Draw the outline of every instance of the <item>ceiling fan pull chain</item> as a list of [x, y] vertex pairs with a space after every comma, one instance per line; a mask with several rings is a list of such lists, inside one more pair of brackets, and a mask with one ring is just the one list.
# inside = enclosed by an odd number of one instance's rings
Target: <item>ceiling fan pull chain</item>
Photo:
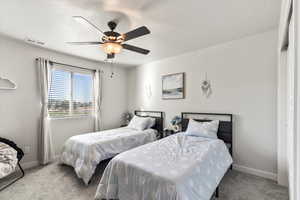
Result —
[[109, 77], [113, 78], [114, 76], [114, 66], [113, 59], [111, 59], [111, 76]]

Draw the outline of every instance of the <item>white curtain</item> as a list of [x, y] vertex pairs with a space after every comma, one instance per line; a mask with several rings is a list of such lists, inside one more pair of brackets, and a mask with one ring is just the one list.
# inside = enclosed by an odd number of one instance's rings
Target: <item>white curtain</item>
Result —
[[277, 180], [280, 185], [288, 186], [289, 179], [288, 178], [288, 154], [287, 156], [288, 148], [288, 140], [289, 138], [287, 132], [288, 132], [287, 127], [288, 118], [287, 112], [288, 108], [287, 106], [288, 98], [287, 100], [288, 82], [288, 63], [289, 45], [289, 28], [291, 16], [291, 8], [292, 0], [283, 0], [281, 8], [280, 24], [278, 32], [279, 32], [278, 47], [277, 51], [278, 53], [278, 76], [277, 83], [278, 81], [277, 90], [277, 141], [277, 159], [278, 173]]
[[295, 199], [295, 197], [292, 197], [295, 190], [296, 190], [294, 182], [295, 182], [295, 157], [296, 153], [294, 152], [296, 143], [295, 142], [295, 116], [296, 112], [295, 105], [296, 105], [295, 98], [295, 81], [296, 75], [294, 59], [295, 59], [294, 38], [294, 25], [294, 21], [292, 18], [290, 22], [289, 37], [289, 43], [287, 53], [288, 53], [287, 58], [287, 71], [288, 75], [287, 82], [287, 123], [288, 146], [287, 153], [288, 151], [289, 182], [289, 187], [291, 194], [290, 199]]
[[[278, 134], [286, 136], [286, 144], [285, 146], [281, 144], [281, 141], [278, 141], [278, 151], [282, 151], [282, 148], [287, 148], [285, 157], [287, 158], [287, 170], [289, 191], [291, 200], [296, 200], [297, 198], [295, 194], [297, 190], [295, 183], [295, 164], [294, 151], [295, 145], [294, 138], [295, 130], [294, 132], [295, 101], [294, 103], [295, 95], [295, 72], [294, 57], [295, 53], [294, 38], [294, 25], [293, 0], [283, 0], [282, 3], [280, 20], [279, 31], [278, 56], [278, 61], [279, 69], [278, 73], [282, 73], [285, 69], [286, 77], [286, 92], [283, 98], [285, 98], [285, 105], [277, 105], [280, 106], [285, 106], [286, 113], [281, 113], [281, 115], [285, 115], [286, 121], [280, 121], [281, 116], [278, 116], [278, 123], [282, 123], [282, 126], [285, 127], [284, 131], [278, 131]], [[278, 165], [278, 177], [282, 177], [284, 170], [282, 165]], [[284, 83], [280, 83], [280, 78], [278, 83], [279, 87]]]
[[94, 126], [94, 131], [100, 131], [101, 129], [101, 121], [100, 123], [101, 117], [101, 113], [102, 95], [102, 71], [100, 70], [96, 70], [94, 76], [94, 100], [95, 104], [94, 109], [95, 109], [94, 114], [94, 121], [95, 119]]
[[281, 11], [279, 27], [279, 43], [278, 47], [279, 53], [286, 50], [289, 42], [288, 40], [289, 38], [289, 27], [292, 14], [292, 0], [283, 0], [282, 3], [281, 7]]
[[41, 103], [42, 105], [40, 123], [40, 145], [39, 158], [40, 164], [44, 165], [54, 161], [55, 157], [54, 149], [53, 144], [52, 134], [50, 125], [50, 121], [48, 111], [48, 96], [50, 88], [51, 80], [51, 70], [50, 65], [48, 60], [42, 58], [38, 58], [37, 60], [37, 64], [39, 73], [39, 81], [41, 92]]

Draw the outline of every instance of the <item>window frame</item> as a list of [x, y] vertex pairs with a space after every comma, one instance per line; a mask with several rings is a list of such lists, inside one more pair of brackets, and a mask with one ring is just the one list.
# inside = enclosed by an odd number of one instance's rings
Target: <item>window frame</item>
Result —
[[[69, 110], [68, 115], [64, 115], [55, 117], [56, 116], [51, 116], [51, 115], [48, 109], [48, 116], [51, 120], [68, 119], [84, 118], [88, 118], [93, 117], [95, 109], [95, 92], [94, 94], [95, 89], [95, 85], [94, 81], [95, 75], [94, 70], [90, 69], [83, 69], [74, 67], [55, 65], [54, 63], [50, 68], [51, 77], [51, 81], [49, 85], [49, 92], [50, 92], [52, 81], [52, 70], [60, 70], [64, 71], [69, 72], [71, 77], [70, 78], [71, 83], [70, 84], [70, 91]], [[74, 115], [73, 110], [74, 107], [73, 102], [73, 97], [74, 80], [73, 78], [75, 73], [91, 75], [92, 79], [92, 111], [87, 114], [78, 114]], [[49, 100], [49, 93], [48, 95], [48, 102]]]

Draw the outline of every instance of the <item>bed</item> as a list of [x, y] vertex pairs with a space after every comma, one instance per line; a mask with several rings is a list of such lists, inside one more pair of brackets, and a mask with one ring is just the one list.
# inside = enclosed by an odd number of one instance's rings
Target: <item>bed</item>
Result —
[[[182, 131], [186, 130], [190, 118], [196, 119], [196, 121], [205, 122], [209, 122], [213, 117], [223, 118], [219, 121], [217, 134], [219, 139], [213, 139], [209, 138], [188, 136], [185, 132], [181, 132], [154, 142], [136, 148], [118, 155], [111, 160], [106, 168], [98, 186], [95, 197], [96, 200], [108, 199], [133, 200], [209, 200], [217, 190], [219, 183], [232, 164], [232, 159], [231, 155], [232, 149], [232, 114], [194, 113], [182, 113]], [[200, 115], [205, 117], [200, 119]]]
[[68, 139], [63, 146], [61, 155], [60, 160], [62, 164], [65, 164], [73, 167], [78, 177], [82, 179], [87, 186], [90, 180], [93, 175], [98, 164], [102, 161], [113, 157], [120, 153], [147, 143], [155, 141], [157, 137], [158, 133], [162, 132], [163, 128], [163, 113], [158, 111], [135, 111], [135, 116], [146, 117], [150, 117], [155, 119], [155, 124], [151, 127], [145, 130], [138, 130], [128, 127], [124, 127], [108, 130], [97, 132], [90, 133], [74, 136]]
[[7, 183], [4, 186], [3, 184], [0, 188], [0, 192], [1, 191], [8, 187], [17, 181], [24, 177], [25, 173], [20, 164], [20, 162], [24, 155], [24, 153], [14, 142], [7, 139], [3, 138], [0, 137], [0, 180], [5, 178], [16, 171], [17, 167], [18, 166], [21, 172], [21, 175], [11, 180]]

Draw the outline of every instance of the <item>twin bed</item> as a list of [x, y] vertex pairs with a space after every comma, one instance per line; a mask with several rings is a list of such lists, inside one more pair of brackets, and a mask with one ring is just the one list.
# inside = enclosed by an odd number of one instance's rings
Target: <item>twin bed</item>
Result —
[[82, 179], [86, 185], [88, 184], [93, 175], [98, 164], [102, 161], [113, 157], [120, 153], [148, 143], [156, 140], [158, 133], [163, 132], [163, 113], [156, 111], [135, 111], [135, 116], [146, 117], [150, 117], [155, 120], [154, 125], [144, 130], [137, 130], [129, 127], [125, 127], [114, 129], [97, 132], [90, 133], [74, 136], [68, 139], [65, 143], [63, 147], [60, 159], [62, 163], [73, 167], [78, 177]]
[[[156, 141], [150, 141], [143, 145], [137, 145], [137, 147], [127, 151], [123, 148], [121, 153], [115, 152], [109, 156], [115, 156], [108, 164], [99, 183], [95, 197], [96, 200], [109, 199], [132, 200], [209, 200], [217, 189], [220, 182], [223, 177], [232, 164], [232, 159], [231, 155], [232, 149], [232, 114], [182, 113], [182, 132], [167, 137]], [[217, 118], [222, 120], [217, 121], [216, 137], [210, 137], [208, 131], [207, 136], [201, 137], [193, 135], [196, 129], [191, 128], [189, 124], [200, 122], [207, 125], [200, 127], [212, 126], [211, 120], [215, 120]]]

